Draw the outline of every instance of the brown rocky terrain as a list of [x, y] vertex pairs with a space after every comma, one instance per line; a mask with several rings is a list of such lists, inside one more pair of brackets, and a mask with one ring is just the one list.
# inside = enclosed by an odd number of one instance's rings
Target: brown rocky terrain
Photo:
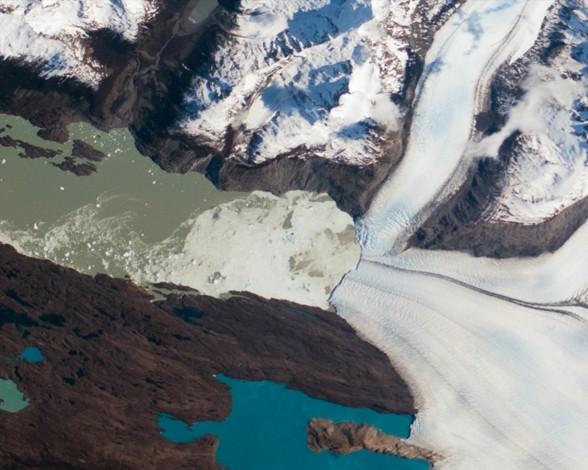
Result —
[[[101, 162], [106, 156], [104, 153], [96, 149], [89, 144], [79, 140], [74, 140], [71, 154], [73, 156], [65, 156], [63, 160], [59, 162], [52, 161], [51, 165], [65, 172], [70, 172], [78, 176], [88, 176], [97, 171], [97, 166], [92, 162]], [[10, 134], [11, 132], [5, 128], [0, 128], [0, 146], [20, 149], [18, 156], [22, 158], [33, 159], [45, 158], [46, 159], [54, 159], [62, 154], [62, 150], [55, 150], [34, 145], [20, 139], [13, 138]]]
[[0, 128], [0, 146], [5, 147], [20, 149], [18, 154], [21, 158], [36, 159], [42, 158], [51, 159], [59, 155], [61, 152], [55, 150], [39, 147], [19, 139], [16, 139], [7, 134], [5, 136], [6, 128]]
[[72, 152], [72, 156], [88, 160], [94, 162], [100, 162], [106, 158], [106, 154], [96, 149], [89, 144], [80, 140], [76, 139], [73, 142]]
[[[231, 398], [228, 388], [212, 377], [219, 372], [236, 378], [277, 381], [315, 397], [353, 406], [370, 407], [383, 412], [415, 413], [415, 406], [409, 390], [384, 354], [358, 337], [349, 325], [334, 313], [278, 300], [267, 300], [248, 293], [236, 293], [224, 300], [201, 295], [191, 290], [169, 285], [156, 285], [157, 299], [128, 280], [99, 275], [91, 277], [46, 261], [24, 257], [8, 245], [0, 245], [0, 355], [0, 377], [11, 379], [32, 403], [17, 414], [2, 413], [1, 428], [0, 468], [8, 469], [73, 469], [77, 468], [148, 469], [213, 469], [216, 441], [210, 437], [189, 445], [175, 446], [161, 438], [156, 423], [156, 413], [169, 413], [185, 421], [222, 420], [230, 412]], [[9, 361], [29, 345], [40, 347], [47, 360], [39, 364]]]
[[433, 463], [440, 460], [441, 456], [432, 451], [408, 443], [403, 439], [386, 434], [372, 426], [353, 423], [338, 423], [325, 419], [314, 419], [309, 422], [307, 433], [307, 446], [316, 452], [329, 451], [339, 454], [346, 454], [363, 450], [387, 454], [409, 459], [423, 459]]
[[52, 165], [58, 168], [63, 171], [72, 173], [78, 176], [88, 176], [97, 171], [97, 167], [92, 163], [76, 163], [72, 157], [65, 157], [63, 161], [59, 163], [52, 163]]

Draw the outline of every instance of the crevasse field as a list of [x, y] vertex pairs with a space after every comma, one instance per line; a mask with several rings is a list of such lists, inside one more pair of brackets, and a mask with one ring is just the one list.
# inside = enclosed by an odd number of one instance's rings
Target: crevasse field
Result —
[[[417, 395], [419, 411], [409, 440], [445, 455], [437, 468], [472, 470], [580, 469], [585, 467], [588, 456], [585, 435], [588, 424], [588, 323], [588, 290], [587, 261], [588, 226], [582, 227], [559, 251], [532, 259], [490, 260], [465, 254], [406, 249], [406, 241], [422, 222], [461, 182], [467, 163], [473, 116], [490, 75], [502, 62], [515, 60], [532, 45], [551, 1], [470, 1], [440, 30], [427, 57], [427, 73], [422, 77], [409, 148], [401, 165], [382, 188], [359, 228], [364, 253], [357, 269], [348, 274], [330, 297], [337, 310], [360, 332], [386, 352], [407, 377]], [[426, 177], [427, 185], [419, 184]]]

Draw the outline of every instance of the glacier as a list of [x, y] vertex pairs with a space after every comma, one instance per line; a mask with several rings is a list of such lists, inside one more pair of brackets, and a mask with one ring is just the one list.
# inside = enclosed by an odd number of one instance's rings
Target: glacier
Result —
[[359, 332], [388, 354], [415, 392], [419, 411], [411, 432], [410, 442], [437, 451], [445, 457], [435, 467], [442, 469], [581, 469], [588, 455], [585, 443], [585, 430], [588, 425], [588, 407], [585, 398], [588, 387], [588, 318], [587, 297], [588, 281], [585, 274], [588, 227], [584, 227], [558, 252], [531, 263], [473, 258], [466, 254], [440, 252], [433, 257], [419, 251], [408, 250], [401, 259], [391, 258], [362, 259], [357, 269], [347, 276], [331, 297], [336, 308]]
[[499, 65], [506, 60], [513, 62], [532, 46], [551, 0], [540, 0], [531, 2], [509, 1], [492, 2], [470, 1], [457, 11], [439, 31], [427, 55], [425, 69], [418, 88], [410, 139], [400, 165], [386, 181], [372, 202], [368, 212], [359, 223], [361, 240], [366, 251], [381, 253], [403, 250], [410, 238], [431, 213], [436, 204], [452, 195], [462, 184], [473, 159], [466, 151], [472, 135], [474, 114], [480, 109], [490, 80]]

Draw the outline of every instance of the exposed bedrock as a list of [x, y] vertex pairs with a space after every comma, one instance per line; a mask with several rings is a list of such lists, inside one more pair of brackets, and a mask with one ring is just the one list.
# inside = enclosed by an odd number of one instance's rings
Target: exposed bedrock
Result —
[[139, 74], [147, 75], [152, 68], [157, 66], [160, 51], [173, 34], [180, 17], [189, 0], [172, 0], [161, 3], [156, 16], [148, 20], [142, 25], [135, 41], [131, 42], [119, 34], [107, 29], [91, 30], [80, 40], [86, 53], [103, 68], [103, 77], [95, 88], [72, 74], [63, 77], [48, 73], [43, 68], [46, 64], [32, 64], [28, 62], [5, 57], [0, 60], [0, 70], [2, 77], [0, 84], [0, 111], [24, 117], [40, 128], [39, 134], [44, 138], [60, 142], [67, 141], [67, 124], [79, 121], [88, 121], [101, 129], [106, 130], [116, 127], [126, 127], [131, 119], [139, 88], [135, 81]]
[[[225, 301], [197, 294], [194, 290], [168, 285], [154, 286], [161, 296], [155, 303], [152, 296], [128, 280], [99, 275], [92, 277], [43, 261], [22, 256], [8, 245], [0, 245], [0, 356], [0, 376], [13, 380], [31, 402], [27, 408], [16, 414], [3, 413], [1, 423], [0, 467], [7, 469], [117, 468], [214, 469], [215, 440], [202, 439], [194, 444], [177, 446], [157, 437], [156, 413], [166, 412], [188, 422], [225, 419], [231, 408], [231, 397], [227, 387], [212, 376], [220, 372], [236, 378], [277, 381], [315, 397], [353, 406], [369, 407], [385, 412], [416, 412], [411, 393], [383, 353], [358, 337], [346, 322], [333, 313], [288, 302], [264, 299], [248, 293], [235, 293]], [[30, 344], [39, 347], [46, 359], [41, 365], [9, 361]]]
[[96, 149], [87, 143], [80, 140], [73, 140], [72, 156], [84, 159], [94, 162], [99, 162], [106, 158], [106, 155], [102, 152]]
[[19, 148], [21, 150], [18, 154], [21, 158], [34, 159], [41, 159], [39, 158], [52, 159], [59, 155], [62, 152], [54, 150], [38, 147], [22, 140], [13, 138], [9, 135], [3, 135], [7, 128], [0, 128], [0, 146], [5, 147]]

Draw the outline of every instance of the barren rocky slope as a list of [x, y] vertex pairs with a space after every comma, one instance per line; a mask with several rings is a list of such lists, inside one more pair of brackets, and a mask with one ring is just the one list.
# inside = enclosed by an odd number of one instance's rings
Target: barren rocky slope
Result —
[[329, 451], [339, 454], [346, 454], [364, 450], [398, 456], [409, 459], [423, 459], [433, 463], [441, 459], [441, 456], [433, 452], [415, 445], [410, 444], [400, 438], [386, 434], [372, 426], [354, 423], [335, 423], [330, 420], [317, 418], [310, 421], [307, 430], [308, 435], [307, 444], [311, 449], [318, 452]]

